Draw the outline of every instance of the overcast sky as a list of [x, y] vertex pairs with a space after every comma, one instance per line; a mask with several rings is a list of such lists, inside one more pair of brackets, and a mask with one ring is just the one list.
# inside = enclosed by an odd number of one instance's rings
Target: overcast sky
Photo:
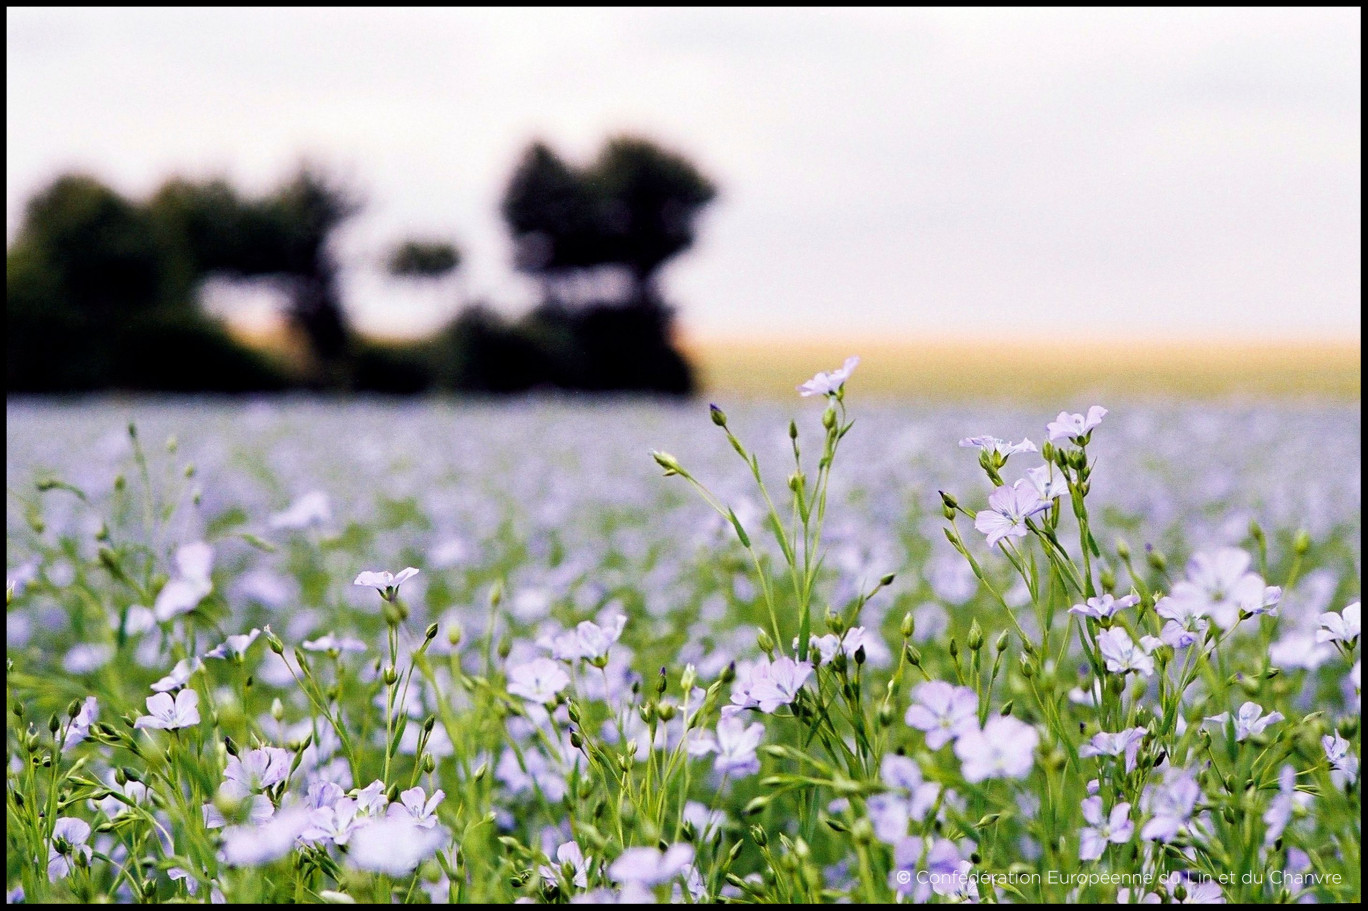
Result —
[[50, 10], [7, 9], [7, 237], [12, 238], [28, 195], [63, 170], [84, 169], [137, 196], [173, 173], [227, 177], [264, 192], [308, 156], [365, 191], [367, 207], [341, 240], [350, 263], [346, 302], [363, 329], [393, 334], [423, 331], [452, 313], [454, 294], [407, 292], [381, 279], [375, 264], [391, 242], [414, 233], [454, 239], [466, 254], [462, 291], [516, 311], [533, 303], [536, 289], [510, 270], [511, 247], [497, 214], [498, 199], [522, 149], [540, 137], [573, 161], [587, 161], [610, 133], [638, 132], [690, 156], [722, 189], [702, 223], [699, 245], [665, 272], [665, 288], [692, 336], [808, 335], [1209, 337], [1358, 339], [1360, 331], [1360, 10], [913, 10]]

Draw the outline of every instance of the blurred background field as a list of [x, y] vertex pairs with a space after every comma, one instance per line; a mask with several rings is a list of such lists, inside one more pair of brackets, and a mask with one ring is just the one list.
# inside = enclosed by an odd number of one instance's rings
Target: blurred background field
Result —
[[863, 392], [938, 400], [1361, 395], [1361, 13], [1356, 10], [1023, 10], [983, 13], [952, 10], [550, 10], [182, 11], [10, 9], [7, 13], [7, 393], [272, 392], [513, 395], [527, 393], [786, 396], [801, 379], [859, 352]]
[[805, 377], [816, 368], [829, 369], [854, 352], [863, 358], [850, 386], [862, 396], [942, 402], [1005, 400], [1082, 405], [1082, 397], [1109, 402], [1153, 399], [1220, 398], [1243, 399], [1304, 397], [1351, 401], [1361, 397], [1361, 349], [1358, 343], [1298, 342], [1282, 344], [1116, 341], [1064, 345], [1045, 341], [923, 342], [863, 339], [839, 341], [701, 341], [684, 345], [698, 365], [705, 394], [747, 395], [759, 399], [791, 395], [795, 377]]

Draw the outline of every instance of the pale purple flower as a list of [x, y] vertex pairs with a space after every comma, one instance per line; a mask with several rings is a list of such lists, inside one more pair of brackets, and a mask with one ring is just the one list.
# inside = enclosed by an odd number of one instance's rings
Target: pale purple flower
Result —
[[91, 827], [87, 822], [75, 817], [61, 817], [56, 821], [49, 846], [48, 869], [49, 880], [54, 883], [69, 874], [73, 868], [73, 858], [78, 854], [83, 855], [87, 864], [91, 859], [93, 851], [87, 843], [91, 833]]
[[1189, 602], [1181, 607], [1185, 613], [1209, 617], [1225, 631], [1239, 622], [1241, 612], [1252, 614], [1265, 612], [1269, 596], [1273, 596], [1259, 575], [1249, 571], [1251, 556], [1244, 551], [1236, 548], [1222, 548], [1215, 551], [1196, 554], [1187, 564], [1185, 580], [1176, 582], [1169, 597], [1178, 602]]
[[[1199, 904], [1226, 904], [1220, 884], [1209, 876], [1193, 876], [1185, 871], [1177, 871], [1168, 874], [1161, 879], [1166, 891], [1174, 903]], [[1178, 899], [1176, 893], [1180, 885], [1186, 893], [1184, 898]]]
[[726, 812], [719, 810], [712, 810], [702, 803], [695, 801], [688, 801], [682, 814], [685, 821], [692, 825], [699, 841], [706, 842], [727, 825], [728, 820]]
[[97, 698], [89, 695], [83, 702], [76, 716], [70, 721], [61, 747], [62, 751], [72, 748], [85, 740], [89, 733], [91, 725], [99, 718], [99, 706]]
[[140, 729], [150, 728], [171, 730], [199, 725], [201, 719], [198, 710], [198, 693], [192, 689], [182, 689], [174, 698], [168, 693], [158, 693], [146, 699], [148, 714], [140, 717], [135, 722], [135, 728]]
[[859, 356], [853, 356], [846, 359], [842, 367], [829, 372], [819, 372], [811, 379], [798, 386], [798, 390], [803, 397], [807, 397], [815, 395], [836, 395], [844, 384], [849, 378], [860, 361]]
[[176, 572], [158, 594], [153, 607], [154, 615], [159, 622], [164, 622], [176, 616], [192, 611], [212, 590], [211, 572], [213, 561], [213, 551], [211, 546], [203, 541], [181, 546], [177, 551], [175, 559]]
[[872, 795], [866, 801], [867, 812], [878, 839], [893, 846], [907, 836], [910, 822], [921, 822], [935, 805], [941, 791], [940, 785], [925, 781], [920, 767], [909, 757], [891, 753], [885, 756], [881, 763], [880, 778], [890, 790]]
[[356, 799], [359, 813], [366, 816], [383, 815], [387, 810], [389, 804], [384, 783], [378, 779], [363, 788], [354, 788], [350, 793]]
[[1126, 802], [1117, 804], [1108, 816], [1104, 816], [1102, 798], [1094, 796], [1085, 799], [1082, 803], [1083, 814], [1089, 825], [1080, 832], [1080, 860], [1093, 861], [1101, 857], [1108, 843], [1123, 844], [1129, 841], [1134, 833], [1134, 824], [1129, 818], [1131, 804]]
[[1047, 433], [1050, 440], [1056, 442], [1063, 439], [1075, 439], [1089, 434], [1102, 420], [1109, 411], [1098, 404], [1090, 407], [1086, 415], [1061, 411], [1055, 420], [1047, 425]]
[[233, 826], [224, 829], [221, 857], [226, 864], [233, 867], [255, 866], [272, 862], [290, 853], [295, 847], [297, 840], [309, 825], [310, 811], [301, 806], [285, 807], [264, 823]]
[[668, 882], [683, 873], [694, 859], [694, 847], [686, 844], [674, 844], [663, 852], [653, 847], [638, 847], [628, 848], [608, 867], [608, 875], [616, 882], [649, 887]]
[[450, 832], [442, 826], [426, 827], [406, 815], [373, 820], [354, 832], [351, 839], [347, 859], [349, 864], [360, 869], [396, 876], [404, 876], [414, 871], [423, 861], [433, 857], [450, 838]]
[[570, 770], [567, 764], [559, 758], [549, 758], [540, 750], [524, 749], [521, 758], [509, 747], [505, 747], [495, 768], [495, 778], [502, 783], [510, 794], [528, 794], [540, 791], [546, 800], [554, 804], [563, 798], [567, 790], [567, 775]]
[[1296, 787], [1296, 770], [1290, 765], [1284, 765], [1280, 771], [1279, 780], [1279, 792], [1272, 800], [1263, 817], [1266, 828], [1264, 842], [1265, 846], [1271, 846], [1282, 834], [1297, 809], [1306, 809], [1311, 805], [1312, 795], [1298, 791]]
[[544, 882], [551, 886], [558, 883], [562, 867], [569, 866], [571, 881], [576, 888], [583, 889], [587, 888], [589, 865], [580, 848], [574, 841], [568, 841], [559, 845], [555, 853], [555, 865], [541, 865], [538, 870]]
[[955, 866], [954, 871], [931, 873], [928, 877], [933, 893], [947, 899], [952, 903], [978, 903], [979, 895], [976, 879], [973, 875], [973, 864], [968, 860], [962, 860]]
[[289, 773], [293, 754], [284, 749], [273, 747], [264, 747], [251, 750], [228, 759], [220, 792], [228, 797], [239, 800], [246, 798], [250, 794], [261, 792], [285, 780]]
[[591, 661], [606, 659], [611, 646], [619, 640], [626, 623], [626, 616], [618, 614], [608, 623], [602, 626], [590, 621], [581, 621], [574, 630], [562, 632], [548, 642], [539, 639], [538, 644], [551, 649], [553, 658], [569, 661], [584, 659]]
[[[264, 794], [256, 794], [251, 796], [247, 811], [247, 820], [254, 825], [260, 825], [272, 819], [275, 814], [275, 807], [270, 798]], [[206, 829], [222, 828], [227, 825], [227, 820], [223, 813], [213, 802], [202, 804], [202, 819]]]
[[1134, 727], [1116, 733], [1100, 732], [1092, 737], [1088, 743], [1079, 748], [1079, 757], [1107, 756], [1116, 757], [1125, 754], [1125, 765], [1127, 772], [1133, 768], [1137, 754], [1147, 729], [1141, 727]]
[[401, 792], [399, 801], [389, 804], [387, 811], [387, 817], [408, 817], [417, 825], [424, 828], [431, 828], [437, 825], [436, 808], [442, 801], [445, 795], [443, 790], [439, 788], [429, 798], [422, 787], [415, 787]]
[[330, 632], [316, 639], [303, 641], [302, 647], [307, 651], [345, 653], [343, 652], [363, 652], [368, 648], [364, 642], [357, 638], [349, 636], [338, 636]]
[[927, 747], [935, 751], [964, 732], [977, 728], [978, 697], [971, 688], [954, 686], [946, 682], [937, 680], [920, 683], [912, 691], [913, 704], [907, 710], [905, 720], [908, 725], [925, 732]]
[[327, 523], [331, 518], [331, 508], [328, 496], [323, 491], [311, 491], [302, 495], [289, 505], [286, 510], [272, 515], [268, 521], [268, 526], [274, 530], [300, 530], [316, 525]]
[[1030, 517], [1048, 508], [1048, 504], [1041, 499], [1034, 487], [1024, 480], [1019, 480], [1009, 487], [1004, 485], [995, 489], [988, 499], [988, 508], [977, 513], [975, 520], [975, 528], [986, 535], [988, 546], [994, 546], [1004, 537], [1025, 537], [1027, 533], [1026, 522]]
[[1357, 601], [1345, 607], [1341, 613], [1327, 612], [1321, 614], [1319, 618], [1320, 626], [1316, 633], [1316, 642], [1342, 642], [1350, 646], [1361, 634], [1360, 602]]
[[1030, 469], [1026, 473], [1027, 479], [1035, 489], [1041, 500], [1047, 502], [1069, 493], [1068, 482], [1062, 471], [1052, 463], [1047, 464]]
[[1109, 619], [1121, 610], [1135, 606], [1140, 600], [1139, 596], [1133, 594], [1117, 599], [1110, 594], [1105, 594], [1087, 599], [1084, 604], [1078, 604], [1069, 608], [1069, 613], [1100, 620]]
[[1202, 612], [1202, 605], [1189, 597], [1180, 601], [1166, 595], [1156, 603], [1156, 613], [1167, 620], [1160, 634], [1160, 639], [1166, 644], [1176, 649], [1188, 647], [1200, 641], [1209, 625]]
[[1017, 443], [1010, 443], [987, 434], [961, 439], [958, 444], [960, 448], [979, 448], [981, 451], [999, 456], [1003, 462], [1012, 455], [1023, 452], [1037, 452], [1037, 446], [1027, 438]]
[[[820, 663], [828, 663], [839, 653], [853, 660], [860, 649], [864, 647], [867, 659], [872, 652], [882, 651], [882, 646], [870, 636], [864, 627], [852, 627], [839, 637], [834, 633], [809, 637], [810, 653], [815, 650], [820, 658]], [[793, 641], [794, 650], [798, 648], [798, 641], [795, 637]]]
[[247, 650], [259, 636], [262, 630], [254, 628], [247, 633], [228, 636], [226, 640], [206, 654], [205, 658], [232, 659], [244, 657]]
[[93, 673], [106, 665], [113, 658], [115, 649], [112, 643], [78, 643], [68, 650], [62, 661], [62, 669], [72, 675]]
[[191, 676], [203, 667], [203, 662], [196, 657], [179, 660], [169, 674], [152, 684], [151, 688], [156, 692], [169, 692], [177, 690], [187, 685]]
[[808, 662], [797, 662], [785, 656], [776, 659], [767, 666], [765, 675], [752, 675], [750, 694], [760, 712], [771, 714], [781, 706], [790, 704], [795, 700], [800, 689], [813, 672], [812, 665]]
[[703, 731], [690, 741], [688, 748], [689, 754], [696, 757], [716, 753], [715, 770], [722, 775], [749, 776], [758, 771], [761, 765], [755, 753], [765, 734], [764, 725], [757, 723], [747, 725], [739, 715], [732, 715], [720, 718], [715, 733]]
[[330, 843], [342, 846], [347, 845], [353, 833], [368, 819], [364, 816], [358, 816], [359, 807], [356, 800], [344, 797], [329, 805], [314, 808], [309, 814], [308, 824], [300, 834], [300, 839], [317, 844], [322, 843]]
[[965, 878], [960, 871], [965, 859], [956, 844], [944, 838], [933, 839], [910, 836], [899, 839], [894, 845], [893, 869], [888, 876], [889, 887], [901, 895], [909, 895], [914, 903], [927, 903], [933, 891], [932, 882], [939, 882], [942, 887], [959, 885]]
[[976, 783], [991, 778], [1023, 778], [1030, 774], [1034, 761], [1034, 752], [1040, 736], [1034, 727], [1010, 716], [999, 716], [988, 720], [983, 730], [971, 729], [961, 732], [954, 745], [954, 752], [961, 761], [961, 771], [967, 782]]
[[1194, 776], [1185, 770], [1171, 770], [1165, 781], [1148, 785], [1144, 792], [1142, 805], [1151, 818], [1142, 828], [1141, 839], [1166, 842], [1173, 840], [1189, 822], [1202, 791]]
[[1335, 786], [1342, 789], [1348, 784], [1357, 783], [1359, 775], [1359, 759], [1353, 754], [1350, 741], [1336, 733], [1322, 737], [1322, 745], [1331, 768], [1330, 776]]
[[402, 583], [418, 574], [420, 570], [409, 566], [397, 574], [393, 574], [387, 571], [365, 571], [358, 574], [353, 583], [354, 586], [369, 587], [375, 588], [385, 600], [393, 601], [397, 596], [398, 590]]
[[1105, 662], [1107, 670], [1113, 673], [1124, 674], [1132, 670], [1145, 678], [1153, 675], [1155, 667], [1151, 652], [1157, 647], [1163, 644], [1161, 640], [1148, 636], [1142, 637], [1139, 643], [1134, 642], [1124, 628], [1118, 626], [1101, 632], [1097, 638], [1098, 647]]
[[527, 663], [516, 666], [508, 672], [508, 692], [529, 701], [544, 704], [554, 701], [557, 694], [570, 684], [570, 677], [557, 661], [546, 658], [537, 658]]
[[[1273, 712], [1264, 716], [1262, 707], [1250, 700], [1242, 704], [1235, 717], [1235, 740], [1243, 741], [1252, 736], [1262, 733], [1266, 727], [1285, 718], [1280, 712]], [[1230, 721], [1230, 713], [1225, 712], [1208, 717], [1204, 720], [1224, 726]]]

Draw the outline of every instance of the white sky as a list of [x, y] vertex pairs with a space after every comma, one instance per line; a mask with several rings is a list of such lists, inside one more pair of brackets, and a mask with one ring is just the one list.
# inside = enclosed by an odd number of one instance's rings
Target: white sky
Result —
[[509, 269], [511, 248], [496, 210], [519, 153], [536, 137], [581, 163], [613, 132], [639, 132], [690, 156], [723, 190], [703, 221], [699, 245], [667, 269], [664, 288], [694, 336], [1133, 337], [1358, 338], [1360, 331], [1360, 10], [939, 11], [829, 10], [72, 10], [7, 9], [7, 237], [12, 238], [28, 195], [64, 169], [88, 169], [128, 194], [145, 194], [171, 173], [229, 177], [251, 191], [266, 191], [308, 156], [363, 190], [369, 205], [341, 240], [350, 263], [346, 303], [362, 328], [392, 334], [424, 331], [453, 312], [455, 292], [409, 292], [381, 278], [375, 264], [388, 245], [410, 233], [451, 238], [465, 251], [460, 293], [494, 300], [513, 313], [533, 303], [536, 289]]

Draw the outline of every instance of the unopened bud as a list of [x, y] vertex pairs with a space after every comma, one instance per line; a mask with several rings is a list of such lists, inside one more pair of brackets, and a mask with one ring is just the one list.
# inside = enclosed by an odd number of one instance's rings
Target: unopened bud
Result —
[[910, 639], [913, 635], [915, 631], [915, 621], [911, 612], [906, 612], [902, 620], [900, 626], [900, 633], [904, 639]]
[[967, 644], [970, 650], [976, 652], [980, 650], [984, 643], [984, 634], [982, 629], [977, 620], [975, 619], [971, 622], [971, 626], [967, 638]]
[[717, 426], [721, 427], [725, 427], [727, 423], [727, 418], [724, 412], [715, 404], [710, 404], [710, 414], [712, 422]]
[[767, 654], [771, 654], [774, 649], [774, 643], [773, 639], [767, 631], [762, 628], [757, 632], [757, 644], [760, 650]]

